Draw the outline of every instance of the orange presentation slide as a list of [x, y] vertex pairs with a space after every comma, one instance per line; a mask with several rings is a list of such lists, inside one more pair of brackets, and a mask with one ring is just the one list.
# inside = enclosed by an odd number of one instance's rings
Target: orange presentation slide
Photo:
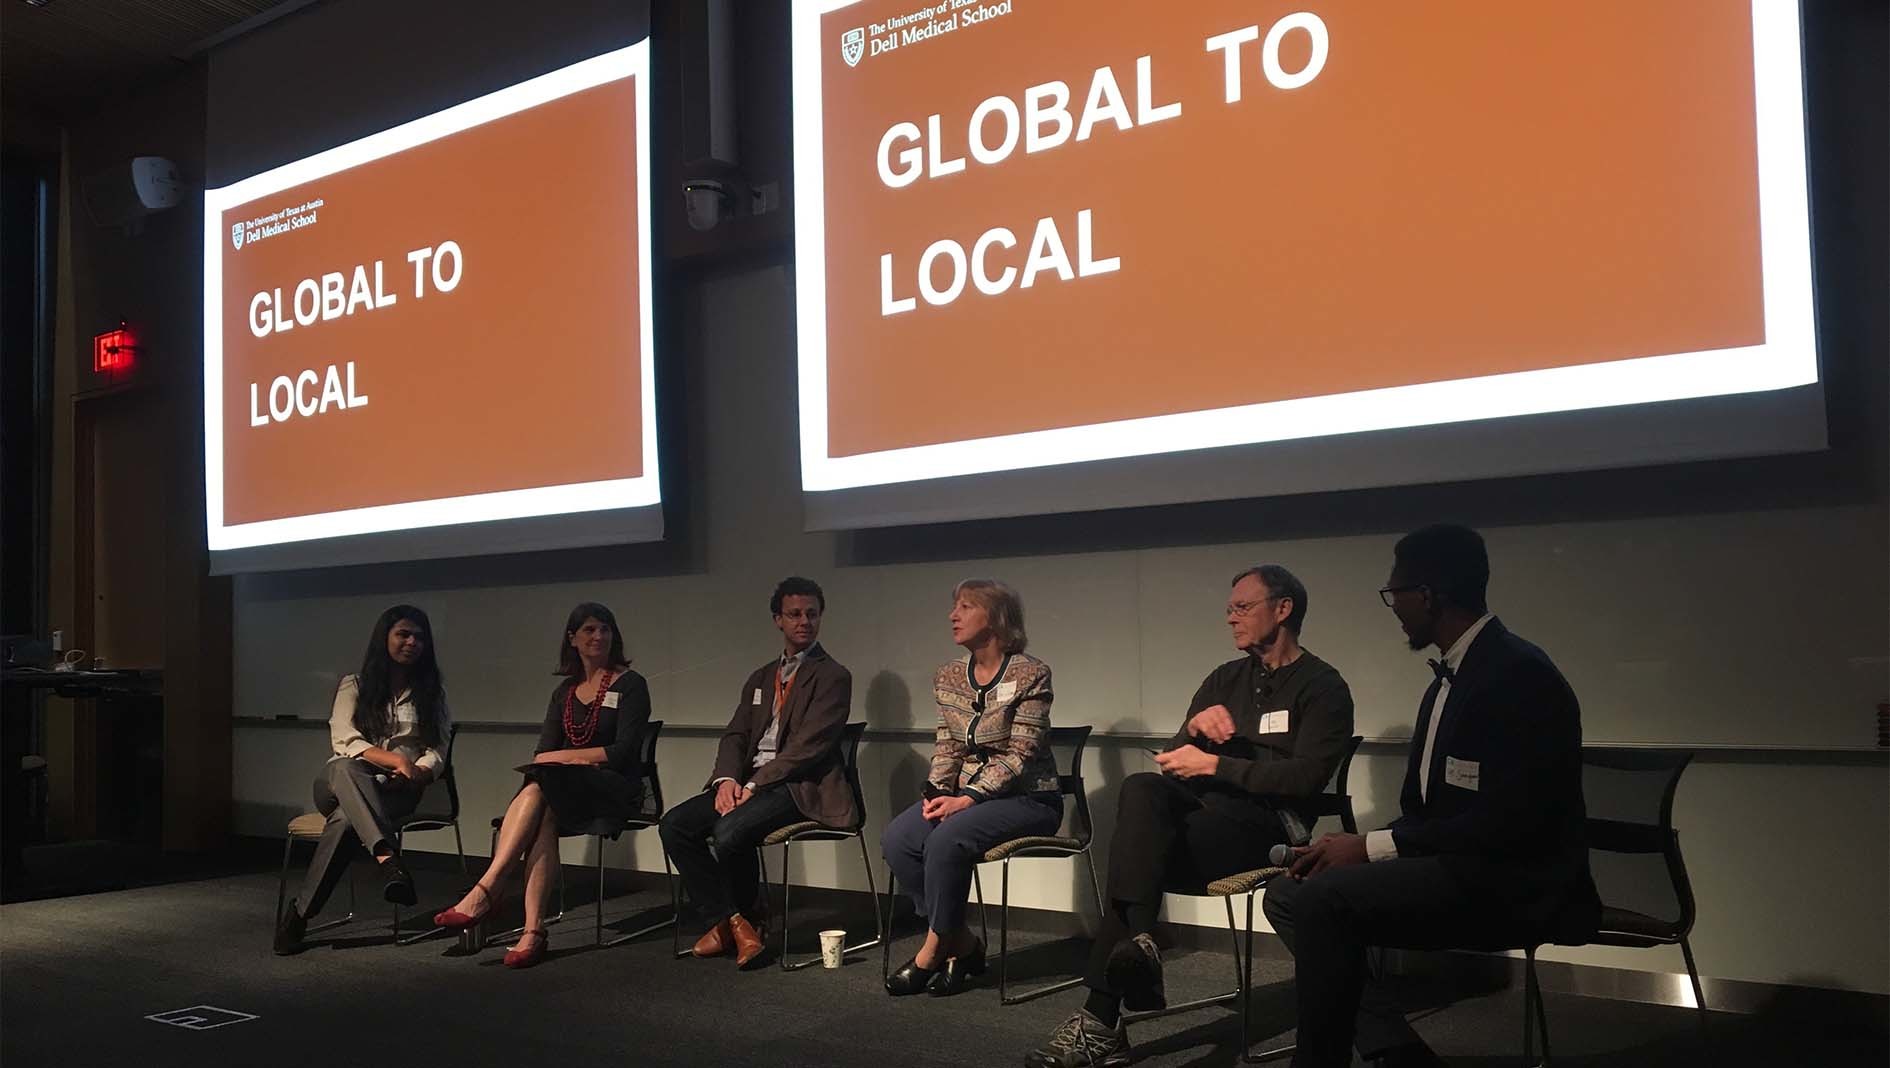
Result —
[[211, 461], [212, 548], [653, 503], [654, 469], [649, 340], [645, 77], [640, 47], [603, 56], [208, 194], [206, 332], [208, 440], [220, 445]]
[[[831, 0], [797, 6], [795, 32], [802, 367], [807, 485], [816, 489], [1158, 451], [1135, 421], [1230, 409], [1251, 413], [1250, 427], [1171, 437], [1194, 446], [1280, 438], [1266, 404], [1341, 396], [1678, 354], [1753, 353], [1768, 343], [1768, 251], [1804, 258], [1802, 141], [1788, 142], [1799, 121], [1794, 3], [1722, 3], [1296, 0], [1203, 0], [1151, 6], [1056, 0]], [[1807, 366], [1759, 373], [1734, 359], [1702, 394], [1796, 384]], [[1798, 196], [1762, 206], [1761, 156], [1783, 143]], [[1382, 404], [1334, 429], [1368, 429], [1438, 420]], [[1673, 395], [1667, 378], [1642, 398], [1625, 378], [1616, 392], [1575, 390], [1573, 407]], [[1788, 80], [1790, 116], [1762, 116], [1763, 95]], [[1789, 25], [1791, 40], [1754, 42], [1761, 15]], [[1764, 207], [1798, 246], [1769, 251]], [[1545, 410], [1541, 396], [1515, 394], [1515, 412]], [[1120, 426], [1120, 435], [1056, 433]]]

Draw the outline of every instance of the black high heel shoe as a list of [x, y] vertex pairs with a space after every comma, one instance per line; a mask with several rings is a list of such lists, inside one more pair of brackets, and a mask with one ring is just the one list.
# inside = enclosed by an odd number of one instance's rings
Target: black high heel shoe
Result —
[[970, 985], [971, 978], [983, 975], [987, 968], [986, 950], [982, 942], [974, 940], [973, 949], [968, 953], [949, 958], [928, 986], [928, 994], [935, 997], [950, 997], [962, 992]]
[[889, 995], [896, 997], [913, 995], [925, 991], [932, 983], [939, 973], [939, 969], [927, 969], [917, 966], [915, 957], [888, 976], [885, 982], [885, 987]]

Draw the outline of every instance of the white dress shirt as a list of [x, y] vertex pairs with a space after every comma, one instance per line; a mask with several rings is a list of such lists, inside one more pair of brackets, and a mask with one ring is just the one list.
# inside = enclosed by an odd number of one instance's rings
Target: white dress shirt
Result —
[[[330, 722], [331, 744], [334, 759], [353, 758], [374, 747], [401, 752], [417, 766], [437, 776], [446, 763], [440, 748], [424, 746], [419, 729], [419, 714], [409, 691], [402, 691], [392, 703], [387, 737], [371, 739], [363, 736], [353, 722], [358, 696], [359, 676], [350, 675], [343, 678], [338, 687]], [[450, 735], [451, 721], [445, 706], [440, 709], [439, 737], [443, 740]]]
[[[1494, 616], [1487, 611], [1443, 653], [1442, 662], [1451, 674], [1441, 679], [1431, 704], [1427, 730], [1422, 745], [1418, 767], [1419, 771], [1420, 798], [1427, 800], [1433, 750], [1439, 726], [1452, 686], [1452, 680], [1478, 634]], [[1373, 861], [1395, 859], [1398, 855], [1392, 832], [1381, 828], [1366, 835], [1367, 857]]]

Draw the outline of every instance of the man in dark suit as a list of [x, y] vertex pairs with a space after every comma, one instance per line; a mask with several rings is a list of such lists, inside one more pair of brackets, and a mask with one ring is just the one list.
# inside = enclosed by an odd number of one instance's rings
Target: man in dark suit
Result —
[[703, 792], [670, 809], [661, 822], [660, 836], [692, 900], [710, 925], [692, 949], [698, 958], [733, 954], [744, 969], [759, 957], [766, 944], [765, 898], [760, 888], [757, 847], [769, 833], [793, 823], [811, 820], [838, 827], [852, 827], [860, 819], [839, 751], [850, 711], [851, 674], [820, 647], [817, 640], [825, 606], [823, 590], [810, 579], [791, 577], [777, 585], [770, 602], [772, 617], [786, 642], [784, 654], [755, 670], [742, 684], [736, 708], [720, 744], [714, 769]]
[[1402, 815], [1387, 828], [1366, 835], [1332, 834], [1300, 850], [1289, 879], [1278, 880], [1265, 892], [1264, 911], [1297, 960], [1298, 1044], [1293, 1064], [1302, 1068], [1349, 1065], [1353, 1043], [1367, 1059], [1385, 1065], [1440, 1064], [1366, 970], [1365, 947], [1496, 949], [1543, 941], [1581, 942], [1594, 930], [1600, 907], [1588, 869], [1581, 776], [1581, 718], [1575, 695], [1544, 651], [1507, 630], [1485, 607], [1489, 563], [1482, 538], [1467, 527], [1440, 525], [1415, 531], [1398, 542], [1389, 582], [1380, 596], [1396, 615], [1414, 651], [1436, 646], [1441, 657], [1431, 662], [1436, 678], [1421, 701], [1400, 802]]

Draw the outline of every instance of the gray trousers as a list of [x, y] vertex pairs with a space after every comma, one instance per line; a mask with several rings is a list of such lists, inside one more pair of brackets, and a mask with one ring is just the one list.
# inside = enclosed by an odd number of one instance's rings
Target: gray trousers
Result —
[[331, 759], [313, 782], [314, 803], [328, 819], [293, 907], [306, 919], [317, 915], [353, 859], [352, 845], [357, 843], [373, 857], [385, 843], [391, 851], [391, 841], [400, 822], [417, 808], [422, 790], [376, 783], [376, 768], [361, 759]]

